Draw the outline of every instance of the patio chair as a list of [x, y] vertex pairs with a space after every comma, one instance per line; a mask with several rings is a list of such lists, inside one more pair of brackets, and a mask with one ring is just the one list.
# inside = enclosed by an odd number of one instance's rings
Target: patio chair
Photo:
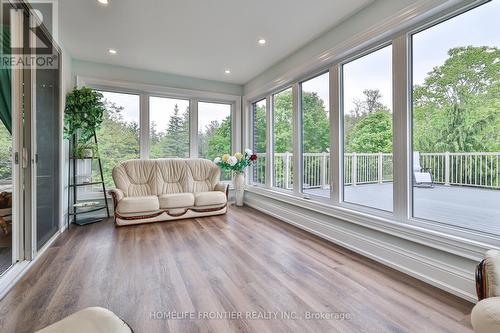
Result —
[[413, 152], [413, 174], [414, 186], [419, 187], [426, 187], [433, 188], [434, 184], [431, 171], [431, 168], [425, 168], [421, 167], [420, 160], [420, 152]]

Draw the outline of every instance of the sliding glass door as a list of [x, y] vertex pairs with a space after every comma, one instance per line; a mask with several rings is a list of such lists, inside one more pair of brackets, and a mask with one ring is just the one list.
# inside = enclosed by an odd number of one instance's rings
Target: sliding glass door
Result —
[[[12, 106], [13, 94], [13, 72], [9, 67], [0, 62], [0, 168], [0, 274], [6, 271], [13, 263], [13, 203], [14, 187], [13, 157], [14, 151], [13, 140], [16, 128], [13, 124]], [[0, 18], [0, 35], [1, 39], [0, 50], [1, 57], [11, 55], [10, 41], [12, 34], [12, 27], [11, 20], [9, 15], [2, 15]]]
[[[42, 29], [35, 34], [31, 28], [35, 19], [26, 6], [21, 3], [12, 5], [7, 2], [2, 4], [0, 15], [0, 250], [0, 275], [4, 274], [14, 263], [32, 259], [36, 254], [58, 231], [60, 216], [60, 160], [61, 137], [60, 74], [60, 54], [48, 33]], [[35, 59], [31, 64], [21, 60], [27, 57]]]
[[59, 121], [60, 117], [59, 94], [59, 70], [55, 69], [37, 68], [32, 82], [34, 86], [32, 104], [34, 108], [32, 112], [32, 126], [34, 137], [32, 157], [35, 183], [34, 192], [36, 196], [32, 202], [36, 203], [34, 214], [36, 218], [36, 246], [38, 251], [57, 231], [59, 223], [59, 184], [60, 138]]

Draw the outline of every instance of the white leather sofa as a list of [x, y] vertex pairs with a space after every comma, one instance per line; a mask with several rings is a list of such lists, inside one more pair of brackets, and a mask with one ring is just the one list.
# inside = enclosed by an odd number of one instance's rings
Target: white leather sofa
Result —
[[114, 214], [116, 226], [173, 220], [178, 219], [224, 214], [227, 210], [228, 185], [220, 183], [220, 168], [210, 160], [202, 159], [158, 159], [156, 160], [131, 160], [123, 162], [114, 168], [112, 174], [117, 189], [110, 190], [114, 203]]
[[476, 273], [476, 284], [477, 294], [479, 301], [472, 310], [471, 317], [471, 323], [476, 333], [496, 333], [500, 332], [500, 251], [494, 250], [488, 250], [484, 260], [477, 266]]

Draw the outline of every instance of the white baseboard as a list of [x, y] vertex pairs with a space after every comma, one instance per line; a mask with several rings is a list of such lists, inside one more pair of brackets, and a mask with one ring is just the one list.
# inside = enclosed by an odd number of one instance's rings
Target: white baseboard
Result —
[[343, 221], [315, 212], [311, 211], [252, 193], [245, 193], [245, 204], [263, 212], [365, 256], [404, 273], [472, 302], [476, 302], [474, 274], [474, 261], [463, 258], [452, 258], [452, 254], [444, 252], [389, 235]]

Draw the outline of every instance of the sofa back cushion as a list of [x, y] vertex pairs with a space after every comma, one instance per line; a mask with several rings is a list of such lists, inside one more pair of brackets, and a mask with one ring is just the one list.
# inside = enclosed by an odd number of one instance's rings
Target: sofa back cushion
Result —
[[129, 160], [120, 164], [114, 168], [112, 174], [116, 187], [122, 190], [127, 197], [142, 196], [157, 195], [157, 172], [155, 160]]
[[184, 159], [156, 159], [157, 171], [157, 195], [189, 192], [189, 172]]
[[193, 193], [213, 191], [220, 178], [220, 170], [218, 166], [210, 160], [202, 159], [158, 159], [156, 160], [129, 160], [122, 163], [115, 167], [112, 174], [116, 187], [122, 190], [126, 197], [158, 195], [180, 193]]
[[218, 166], [210, 160], [202, 159], [186, 159], [186, 164], [188, 168], [189, 172], [188, 192], [196, 193], [201, 192], [213, 191], [220, 178], [220, 170]]

